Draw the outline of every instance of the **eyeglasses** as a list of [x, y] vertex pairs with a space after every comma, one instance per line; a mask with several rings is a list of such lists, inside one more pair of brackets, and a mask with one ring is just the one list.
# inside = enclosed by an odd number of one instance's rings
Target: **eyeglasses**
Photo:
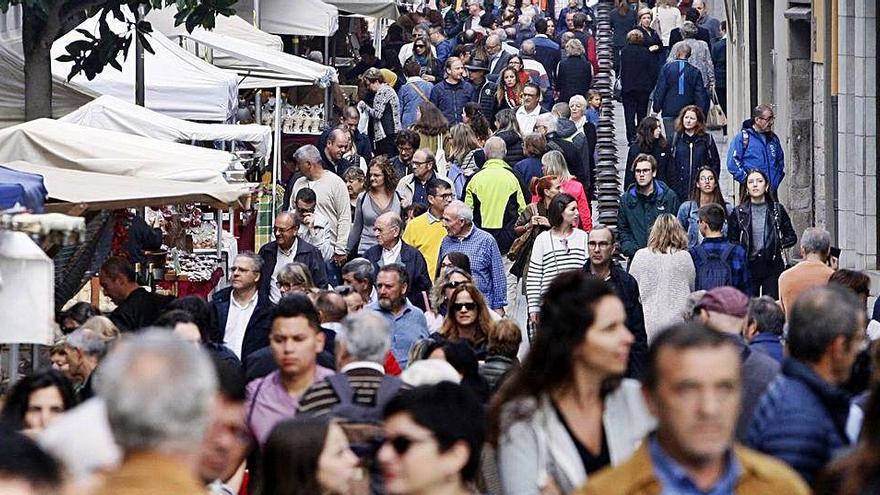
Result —
[[427, 46], [423, 44], [417, 44], [419, 45], [414, 45], [416, 49], [417, 48], [424, 48]]
[[234, 273], [235, 272], [257, 272], [254, 270], [247, 269], [242, 267], [232, 266], [229, 270]]
[[314, 206], [313, 207], [307, 208], [296, 208], [296, 210], [299, 214], [314, 213], [316, 209]]
[[715, 178], [711, 176], [705, 176], [703, 177], [699, 177], [699, 181], [702, 182], [707, 183], [716, 181], [715, 180]]
[[646, 175], [651, 173], [652, 171], [652, 169], [638, 169], [634, 170], [634, 172], [635, 175]]
[[428, 160], [424, 161], [420, 161], [412, 160], [411, 163], [415, 165], [422, 165], [434, 163], [432, 161]]
[[536, 93], [525, 93], [524, 91], [523, 96], [526, 97], [536, 97], [539, 95]]
[[[464, 281], [457, 281], [453, 282], [448, 282], [443, 285], [444, 290], [445, 289], [454, 289], [466, 283], [468, 283]], [[443, 265], [446, 266], [452, 266], [452, 264], [447, 264], [449, 265]]]
[[294, 229], [294, 227], [284, 228], [277, 227], [273, 227], [272, 231], [274, 234], [283, 233], [290, 231]]
[[477, 308], [477, 304], [472, 302], [473, 303], [453, 303], [450, 307], [453, 312], [457, 312], [463, 309], [468, 311], [472, 311]]
[[451, 199], [454, 197], [453, 193], [443, 193], [445, 194], [431, 195], [430, 196], [438, 197], [444, 200]]
[[382, 442], [382, 444], [390, 444], [390, 445], [397, 455], [401, 456], [405, 455], [412, 446], [418, 443], [422, 443], [430, 441], [430, 439], [415, 439], [404, 436], [398, 436], [394, 437], [386, 437]]
[[604, 249], [610, 247], [611, 243], [607, 241], [589, 241], [588, 244], [589, 248], [593, 249], [598, 248]]

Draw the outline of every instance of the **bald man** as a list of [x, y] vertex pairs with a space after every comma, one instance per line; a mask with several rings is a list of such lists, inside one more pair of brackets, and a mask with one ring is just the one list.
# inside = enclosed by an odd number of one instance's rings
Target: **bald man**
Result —
[[373, 225], [378, 244], [366, 250], [363, 256], [373, 264], [376, 272], [383, 266], [396, 263], [404, 266], [408, 275], [409, 282], [406, 296], [413, 304], [421, 309], [426, 309], [426, 300], [431, 288], [431, 284], [425, 259], [419, 250], [405, 243], [401, 240], [404, 224], [400, 216], [395, 212], [386, 212], [378, 217]]

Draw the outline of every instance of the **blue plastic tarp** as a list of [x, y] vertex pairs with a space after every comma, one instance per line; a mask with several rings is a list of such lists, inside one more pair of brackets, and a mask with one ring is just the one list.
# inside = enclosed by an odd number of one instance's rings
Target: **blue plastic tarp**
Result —
[[12, 189], [20, 188], [20, 197], [17, 201], [20, 205], [29, 209], [36, 213], [42, 213], [44, 209], [44, 204], [48, 193], [41, 175], [14, 170], [0, 165], [0, 186], [13, 186], [3, 188], [2, 196], [4, 200], [1, 207], [8, 208], [15, 205], [6, 203], [7, 194], [10, 194]]

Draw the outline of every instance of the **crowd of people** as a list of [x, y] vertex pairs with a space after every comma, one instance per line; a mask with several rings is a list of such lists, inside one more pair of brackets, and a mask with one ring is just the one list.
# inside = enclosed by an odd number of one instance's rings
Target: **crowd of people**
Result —
[[159, 296], [138, 285], [133, 263], [144, 253], [110, 257], [99, 270], [100, 286], [116, 307], [107, 314], [82, 301], [57, 316], [61, 338], [51, 350], [51, 367], [24, 377], [6, 391], [0, 416], [0, 492], [101, 494], [413, 494], [870, 493], [880, 484], [880, 388], [880, 310], [867, 317], [870, 277], [840, 267], [829, 232], [812, 226], [798, 237], [777, 194], [786, 167], [771, 105], [759, 105], [730, 141], [725, 169], [741, 187], [739, 204], [730, 204], [720, 190], [722, 156], [705, 119], [711, 100], [723, 104], [725, 23], [713, 18], [707, 1], [616, 3], [611, 12], [614, 55], [628, 143], [616, 226], [595, 222], [597, 128], [607, 107], [591, 82], [598, 69], [594, 11], [577, 0], [562, 2], [438, 0], [435, 8], [407, 14], [390, 27], [381, 60], [365, 42], [360, 61], [347, 75], [362, 86], [360, 103], [341, 109], [339, 123], [285, 157], [289, 170], [282, 207], [274, 216], [273, 241], [229, 259], [228, 285], [206, 298]]

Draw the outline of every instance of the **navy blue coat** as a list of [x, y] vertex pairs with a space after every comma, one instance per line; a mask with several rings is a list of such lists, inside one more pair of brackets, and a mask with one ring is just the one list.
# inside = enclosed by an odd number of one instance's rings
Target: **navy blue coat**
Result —
[[[241, 355], [243, 362], [247, 356], [269, 344], [268, 338], [271, 328], [273, 305], [269, 300], [268, 296], [261, 293], [258, 297], [257, 304], [247, 325], [242, 345]], [[212, 329], [211, 338], [213, 342], [224, 343], [225, 331], [229, 310], [232, 287], [227, 287], [214, 294], [211, 301], [212, 321], [216, 322], [216, 327]]]
[[696, 178], [697, 171], [700, 167], [707, 166], [713, 170], [716, 177], [720, 177], [720, 158], [717, 146], [711, 134], [707, 133], [689, 136], [685, 133], [676, 133], [672, 139], [671, 152], [671, 166], [668, 170], [664, 180], [673, 189], [680, 198], [688, 198]]
[[535, 43], [536, 50], [534, 58], [543, 65], [547, 73], [552, 88], [556, 88], [556, 70], [561, 58], [560, 46], [555, 41], [543, 36], [536, 36], [531, 40]]
[[846, 431], [846, 424], [850, 408], [850, 397], [846, 392], [821, 378], [804, 363], [787, 358], [783, 363], [781, 375], [770, 385], [754, 414], [747, 436], [747, 446], [786, 462], [810, 484], [814, 482], [820, 471], [836, 453], [850, 444]]
[[430, 95], [430, 101], [436, 105], [447, 119], [450, 125], [460, 123], [462, 119], [461, 115], [465, 104], [471, 101], [474, 91], [474, 87], [469, 81], [463, 80], [459, 83], [454, 85], [449, 84], [445, 79], [434, 85]]
[[[315, 286], [322, 289], [327, 287], [328, 281], [326, 274], [326, 267], [320, 251], [313, 245], [301, 239], [297, 239], [297, 249], [294, 257], [294, 261], [302, 263], [308, 267]], [[271, 278], [273, 274], [277, 260], [277, 241], [271, 241], [263, 246], [258, 253], [263, 262], [261, 274], [261, 284], [260, 288], [261, 294], [269, 295], [270, 291]]]
[[[412, 304], [425, 311], [425, 306], [424, 299], [421, 294], [423, 291], [430, 296], [432, 285], [428, 275], [426, 262], [420, 251], [405, 243], [401, 242], [401, 246], [400, 259], [407, 272], [409, 280], [408, 288], [406, 296]], [[379, 262], [382, 257], [382, 246], [377, 244], [364, 252], [363, 257], [372, 263], [377, 274], [380, 267]]]
[[697, 68], [683, 60], [675, 60], [664, 65], [659, 74], [654, 92], [654, 101], [653, 108], [654, 112], [662, 112], [663, 118], [672, 118], [677, 117], [681, 109], [686, 106], [692, 104], [696, 105], [702, 109], [704, 113], [708, 112], [709, 102], [708, 94], [705, 87], [701, 73]]

